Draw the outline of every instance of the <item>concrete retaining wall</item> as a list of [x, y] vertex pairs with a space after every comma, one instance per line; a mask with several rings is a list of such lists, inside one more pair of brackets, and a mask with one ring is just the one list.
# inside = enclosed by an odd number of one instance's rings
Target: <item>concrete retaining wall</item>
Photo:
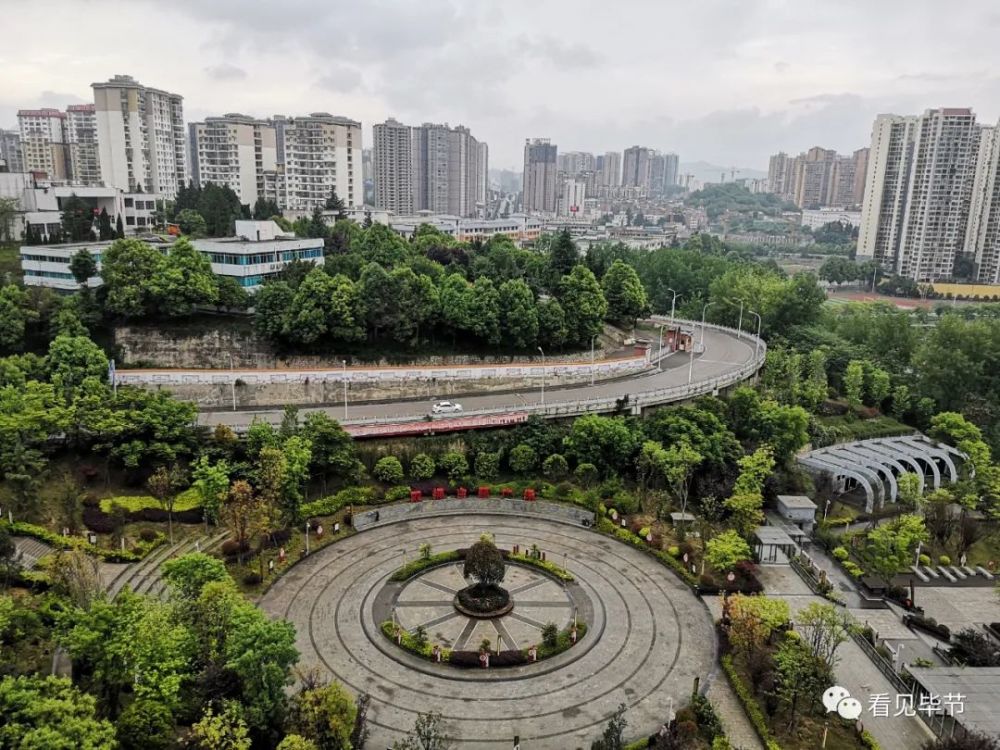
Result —
[[355, 515], [352, 522], [357, 530], [361, 530], [424, 517], [475, 514], [513, 515], [520, 517], [539, 517], [558, 522], [581, 526], [593, 526], [595, 517], [594, 513], [575, 506], [539, 501], [524, 501], [519, 499], [494, 497], [483, 499], [469, 497], [462, 499], [449, 497], [441, 500], [425, 500], [420, 502], [390, 505]]

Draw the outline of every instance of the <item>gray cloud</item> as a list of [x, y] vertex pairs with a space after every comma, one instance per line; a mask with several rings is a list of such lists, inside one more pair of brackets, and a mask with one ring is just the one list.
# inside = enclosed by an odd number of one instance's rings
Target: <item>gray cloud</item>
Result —
[[321, 75], [318, 82], [321, 87], [339, 92], [352, 92], [361, 87], [363, 80], [361, 72], [355, 67], [339, 64], [335, 64], [327, 67], [325, 73]]
[[210, 77], [217, 80], [224, 81], [242, 80], [248, 77], [247, 71], [240, 67], [227, 62], [224, 62], [217, 65], [205, 67], [204, 72]]
[[522, 36], [517, 41], [515, 48], [516, 53], [530, 56], [541, 62], [550, 63], [560, 69], [574, 69], [595, 67], [603, 60], [602, 56], [586, 45], [579, 43], [568, 43], [551, 36], [536, 37]]

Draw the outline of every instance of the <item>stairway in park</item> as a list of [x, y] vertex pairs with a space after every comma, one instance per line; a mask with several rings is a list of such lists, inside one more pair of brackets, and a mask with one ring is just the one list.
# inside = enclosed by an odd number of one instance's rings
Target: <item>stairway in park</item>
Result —
[[171, 559], [196, 551], [209, 552], [218, 547], [228, 535], [227, 531], [215, 529], [209, 534], [199, 534], [177, 542], [172, 545], [166, 545], [158, 548], [143, 560], [128, 566], [119, 572], [108, 585], [109, 596], [113, 598], [127, 586], [135, 592], [163, 599], [167, 597], [167, 585], [161, 574], [162, 564]]
[[24, 570], [32, 570], [37, 564], [38, 560], [54, 551], [52, 547], [36, 539], [29, 537], [14, 537], [15, 547], [19, 556], [19, 560]]

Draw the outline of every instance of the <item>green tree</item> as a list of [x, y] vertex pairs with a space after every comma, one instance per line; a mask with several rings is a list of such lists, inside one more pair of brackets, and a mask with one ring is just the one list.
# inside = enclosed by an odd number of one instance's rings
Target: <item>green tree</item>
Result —
[[280, 280], [276, 281], [272, 280], [264, 284], [254, 295], [254, 327], [256, 332], [266, 339], [273, 341], [282, 341], [289, 330], [287, 323], [295, 292], [287, 282]]
[[229, 187], [209, 183], [202, 187], [197, 206], [197, 211], [204, 218], [208, 235], [212, 237], [224, 237], [233, 235], [235, 226], [234, 222], [243, 216], [243, 208], [236, 193]]
[[554, 279], [558, 279], [570, 273], [580, 261], [580, 257], [577, 247], [573, 242], [568, 230], [563, 230], [556, 235], [549, 248], [549, 266]]
[[459, 480], [463, 477], [468, 474], [469, 468], [468, 462], [464, 454], [456, 451], [450, 451], [443, 454], [438, 463], [441, 470], [445, 472], [450, 480], [454, 482]]
[[277, 750], [319, 750], [318, 746], [311, 740], [305, 738], [297, 734], [287, 734], [278, 745]]
[[601, 332], [604, 317], [607, 313], [608, 306], [600, 286], [593, 274], [586, 266], [578, 265], [567, 275], [562, 278], [559, 285], [559, 300], [566, 317], [566, 326], [569, 333], [569, 340], [578, 343], [589, 342], [592, 336]]
[[410, 460], [410, 477], [416, 481], [420, 481], [429, 479], [433, 476], [436, 469], [434, 459], [429, 455], [425, 453], [418, 453]]
[[548, 456], [542, 463], [542, 472], [545, 477], [551, 480], [556, 481], [564, 479], [568, 473], [569, 469], [568, 463], [565, 457], [557, 452]]
[[178, 493], [182, 489], [184, 478], [182, 470], [175, 464], [168, 468], [160, 465], [147, 480], [147, 486], [152, 496], [156, 498], [168, 515], [169, 541], [173, 544], [172, 514]]
[[305, 416], [300, 434], [312, 443], [312, 462], [314, 470], [320, 473], [325, 484], [327, 475], [345, 479], [353, 477], [358, 473], [358, 463], [355, 444], [352, 438], [338, 423], [323, 412], [310, 412]]
[[357, 289], [352, 281], [343, 275], [332, 277], [319, 268], [314, 268], [307, 275], [295, 292], [290, 305], [285, 311], [284, 336], [289, 340], [308, 345], [332, 338], [343, 341], [354, 341], [362, 339], [364, 334], [360, 318], [360, 303]]
[[286, 524], [290, 525], [298, 522], [301, 516], [300, 508], [304, 498], [305, 487], [310, 475], [309, 469], [312, 457], [312, 444], [306, 437], [295, 435], [286, 440], [282, 448], [285, 459], [285, 469], [282, 479], [282, 513]]
[[159, 267], [159, 273], [149, 280], [149, 291], [156, 304], [158, 314], [167, 317], [178, 317], [190, 315], [197, 305], [214, 305], [217, 299], [218, 289], [209, 261], [184, 237], [173, 243], [168, 256]]
[[564, 346], [570, 336], [565, 313], [561, 304], [555, 299], [539, 301], [537, 309], [539, 328], [539, 339], [546, 347], [560, 349]]
[[489, 481], [495, 480], [499, 475], [500, 462], [501, 456], [501, 452], [481, 451], [476, 455], [475, 462], [475, 471], [476, 475], [480, 480]]
[[605, 474], [630, 463], [637, 448], [637, 439], [622, 417], [605, 417], [597, 415], [585, 415], [574, 420], [570, 433], [563, 440], [568, 453], [579, 462], [593, 463]]
[[533, 448], [529, 445], [524, 443], [520, 443], [510, 450], [508, 462], [511, 470], [520, 474], [527, 474], [534, 470], [537, 465], [537, 454]]
[[835, 605], [826, 603], [812, 602], [796, 614], [796, 626], [804, 641], [810, 648], [813, 654], [822, 661], [827, 670], [832, 670], [836, 664], [836, 653], [840, 645], [850, 638], [851, 629], [855, 627], [851, 615]]
[[98, 718], [95, 697], [79, 691], [67, 679], [50, 676], [7, 676], [0, 679], [0, 716], [4, 717], [0, 729], [0, 746], [29, 750], [115, 750], [117, 744], [113, 727], [108, 721]]
[[70, 271], [73, 276], [75, 281], [82, 286], [86, 285], [89, 279], [97, 275], [98, 271], [96, 261], [91, 253], [85, 247], [72, 255], [70, 259], [69, 266]]
[[862, 402], [863, 391], [864, 387], [864, 363], [859, 360], [852, 360], [848, 365], [843, 377], [844, 387], [844, 394], [850, 404], [855, 407], [860, 406]]
[[729, 529], [707, 541], [705, 547], [705, 559], [712, 568], [720, 572], [728, 572], [734, 569], [737, 564], [751, 559], [751, 550], [744, 538], [735, 530]]
[[150, 316], [155, 312], [158, 301], [153, 291], [151, 280], [160, 276], [166, 260], [159, 251], [136, 239], [118, 239], [103, 253], [101, 274], [105, 296], [105, 308], [110, 314], [126, 318], [138, 318]]
[[601, 284], [604, 296], [607, 301], [607, 317], [613, 321], [628, 326], [634, 325], [636, 319], [649, 314], [650, 309], [646, 291], [633, 267], [618, 258], [612, 264], [602, 279]]
[[868, 367], [865, 376], [865, 394], [870, 405], [880, 408], [890, 395], [891, 389], [891, 378], [888, 372], [873, 365]]
[[345, 207], [344, 201], [337, 196], [336, 188], [331, 189], [331, 194], [327, 199], [325, 205], [326, 210], [336, 212], [336, 218], [339, 220], [346, 218]]
[[377, 461], [373, 469], [373, 476], [377, 479], [389, 485], [397, 485], [401, 484], [404, 478], [404, 471], [401, 462], [394, 456], [384, 456]]
[[444, 723], [440, 714], [432, 712], [418, 714], [412, 731], [408, 733], [404, 740], [394, 743], [393, 750], [450, 750], [454, 745], [452, 740], [448, 734]]
[[208, 231], [207, 224], [203, 216], [194, 209], [182, 209], [175, 217], [175, 221], [178, 225], [183, 235], [194, 237], [203, 237], [207, 235]]
[[23, 349], [27, 324], [32, 315], [27, 308], [28, 303], [26, 293], [13, 284], [0, 287], [0, 352], [11, 352]]
[[296, 732], [305, 737], [314, 741], [319, 750], [343, 750], [351, 747], [351, 737], [357, 714], [357, 709], [353, 699], [339, 683], [333, 682], [321, 686], [302, 690], [294, 696], [290, 705], [288, 725]]
[[202, 455], [192, 466], [192, 485], [198, 493], [205, 518], [213, 523], [218, 523], [220, 509], [228, 493], [230, 481], [230, 467], [227, 461], [223, 459], [212, 464], [208, 456]]
[[205, 711], [201, 719], [191, 726], [191, 737], [197, 750], [251, 750], [252, 744], [247, 724], [243, 717], [239, 704], [234, 701], [226, 701], [219, 712], [209, 706]]
[[169, 709], [161, 703], [149, 699], [133, 701], [122, 713], [116, 723], [117, 739], [121, 750], [170, 750], [175, 744], [175, 730], [173, 718]]
[[498, 548], [488, 538], [484, 538], [472, 545], [467, 552], [463, 567], [463, 578], [474, 578], [481, 586], [494, 587], [504, 581], [506, 565]]
[[261, 195], [256, 201], [253, 208], [253, 218], [256, 220], [270, 220], [272, 217], [281, 215], [281, 211], [276, 202], [272, 199], [265, 198]]
[[923, 518], [913, 515], [902, 515], [873, 529], [868, 533], [866, 555], [870, 570], [885, 582], [887, 588], [891, 583], [893, 578], [903, 569], [910, 565], [917, 544], [927, 540], [927, 531]]
[[123, 221], [122, 216], [123, 215], [119, 214], [116, 219], [115, 239], [124, 239], [125, 235]]
[[900, 475], [897, 479], [899, 502], [919, 512], [922, 497], [921, 484], [921, 477], [912, 472], [907, 472]]
[[812, 703], [828, 684], [829, 672], [819, 664], [816, 657], [795, 631], [786, 633], [774, 655], [774, 659], [777, 676], [777, 695], [787, 706], [789, 714], [789, 729], [796, 727], [800, 702], [804, 699]]
[[481, 277], [475, 280], [471, 290], [471, 300], [468, 307], [468, 312], [471, 322], [471, 332], [478, 337], [491, 344], [499, 344], [501, 339], [500, 320], [500, 296], [492, 280], [486, 277]]
[[168, 560], [162, 566], [163, 577], [176, 597], [184, 601], [192, 601], [198, 598], [206, 584], [213, 581], [227, 581], [231, 580], [228, 572], [222, 560], [196, 551]]
[[532, 290], [522, 279], [512, 279], [502, 283], [499, 289], [500, 328], [504, 339], [516, 348], [524, 349], [532, 346], [538, 338], [539, 328], [538, 310]]
[[623, 702], [608, 721], [601, 738], [592, 743], [591, 750], [624, 750], [625, 746], [624, 739], [624, 733], [628, 725], [628, 721], [625, 717], [625, 712], [626, 708]]
[[62, 218], [62, 230], [67, 242], [80, 242], [93, 240], [94, 209], [74, 193], [63, 201], [61, 206]]
[[[18, 213], [19, 203], [19, 199], [11, 197], [0, 198], [0, 241], [6, 242], [10, 242], [16, 239], [13, 235], [13, 231], [14, 221]], [[34, 244], [29, 241], [30, 224], [25, 224], [25, 244]]]
[[599, 473], [596, 466], [591, 463], [584, 462], [579, 464], [575, 469], [574, 474], [579, 484], [585, 488], [591, 487], [595, 484], [599, 477]]
[[47, 358], [49, 374], [53, 384], [67, 392], [80, 386], [86, 378], [91, 377], [104, 380], [108, 369], [108, 361], [103, 351], [86, 336], [59, 335], [50, 343]]

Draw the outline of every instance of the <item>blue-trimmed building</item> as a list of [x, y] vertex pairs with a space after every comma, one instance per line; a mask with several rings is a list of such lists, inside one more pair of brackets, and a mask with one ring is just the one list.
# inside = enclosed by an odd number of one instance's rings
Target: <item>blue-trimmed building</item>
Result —
[[[254, 291], [269, 277], [277, 275], [293, 260], [305, 260], [319, 265], [323, 263], [323, 238], [298, 238], [293, 234], [283, 232], [274, 221], [237, 221], [235, 237], [192, 240], [192, 244], [208, 259], [215, 274], [235, 278], [247, 291]], [[88, 249], [97, 262], [99, 271], [103, 253], [112, 242], [91, 242], [53, 245], [21, 246], [20, 255], [25, 285], [42, 286], [73, 292], [79, 287], [69, 270], [70, 258], [82, 249]], [[171, 242], [156, 236], [138, 238], [168, 254]], [[92, 288], [101, 285], [100, 276], [96, 276], [87, 283]]]

